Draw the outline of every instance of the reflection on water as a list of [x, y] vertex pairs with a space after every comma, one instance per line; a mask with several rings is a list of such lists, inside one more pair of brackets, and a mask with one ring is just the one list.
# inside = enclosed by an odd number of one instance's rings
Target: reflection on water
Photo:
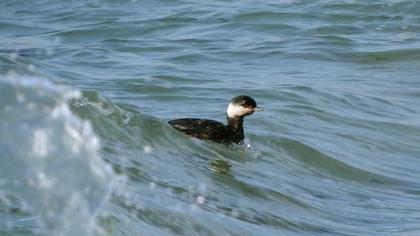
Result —
[[214, 160], [210, 162], [209, 170], [214, 172], [216, 173], [220, 173], [227, 176], [233, 176], [230, 170], [231, 166], [227, 161], [221, 160]]

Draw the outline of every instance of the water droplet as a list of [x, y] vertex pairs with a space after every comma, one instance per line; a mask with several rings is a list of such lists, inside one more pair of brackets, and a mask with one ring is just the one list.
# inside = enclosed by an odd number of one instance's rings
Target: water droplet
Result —
[[28, 66], [28, 70], [33, 72], [36, 68], [35, 65], [31, 64]]
[[44, 130], [39, 129], [34, 132], [33, 136], [32, 151], [36, 156], [40, 157], [44, 157], [49, 151], [49, 142], [47, 134]]
[[203, 196], [198, 196], [196, 200], [197, 203], [201, 205], [202, 204], [205, 202], [205, 197]]
[[144, 153], [149, 154], [153, 151], [153, 148], [151, 146], [147, 145], [146, 146], [145, 145], [143, 149]]

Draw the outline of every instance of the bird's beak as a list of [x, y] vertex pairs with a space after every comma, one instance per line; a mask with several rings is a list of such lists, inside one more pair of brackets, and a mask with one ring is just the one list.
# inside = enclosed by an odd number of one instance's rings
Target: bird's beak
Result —
[[253, 108], [253, 110], [254, 112], [259, 111], [264, 111], [264, 109], [260, 107], [257, 107]]

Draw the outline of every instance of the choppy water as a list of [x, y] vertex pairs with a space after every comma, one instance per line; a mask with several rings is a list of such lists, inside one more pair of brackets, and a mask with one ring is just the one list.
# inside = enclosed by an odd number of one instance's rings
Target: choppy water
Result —
[[[285, 0], [281, 1], [43, 1], [2, 0], [0, 7], [0, 235], [420, 235], [420, 1], [378, 1]], [[173, 130], [166, 122], [170, 118], [203, 117], [224, 121], [224, 112], [230, 97], [244, 93], [255, 98], [265, 111], [247, 118], [245, 126], [248, 145], [228, 146], [191, 139]]]

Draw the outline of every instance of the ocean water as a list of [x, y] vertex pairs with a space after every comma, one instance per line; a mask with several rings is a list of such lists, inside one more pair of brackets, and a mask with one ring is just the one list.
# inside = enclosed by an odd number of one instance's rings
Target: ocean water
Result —
[[[37, 1], [1, 0], [0, 9], [0, 235], [151, 235], [393, 235], [420, 235], [420, 2], [399, 0], [373, 1], [352, 0], [206, 1], [163, 0], [151, 1], [100, 0], [68, 1], [41, 0]], [[224, 121], [227, 104], [232, 97], [241, 94], [251, 95], [266, 110], [248, 117], [245, 122], [246, 144], [228, 146], [190, 138], [172, 129], [166, 122], [172, 118], [199, 117]]]

